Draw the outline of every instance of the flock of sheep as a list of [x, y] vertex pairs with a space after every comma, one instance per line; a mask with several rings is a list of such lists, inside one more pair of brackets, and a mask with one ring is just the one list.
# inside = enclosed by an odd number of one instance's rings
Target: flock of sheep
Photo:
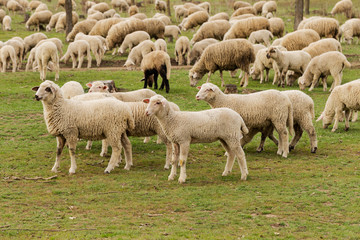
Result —
[[[105, 172], [108, 173], [120, 164], [122, 147], [125, 154], [125, 169], [129, 170], [132, 165], [132, 148], [128, 136], [146, 137], [144, 142], [148, 141], [149, 136], [158, 135], [158, 140], [166, 145], [165, 169], [171, 168], [170, 180], [175, 179], [176, 169], [180, 165], [179, 183], [186, 182], [186, 164], [190, 143], [220, 141], [226, 152], [227, 161], [223, 175], [230, 174], [236, 157], [241, 171], [241, 179], [246, 180], [248, 173], [243, 146], [252, 140], [255, 134], [261, 132], [261, 141], [257, 151], [263, 151], [266, 138], [270, 138], [278, 147], [277, 154], [286, 157], [298, 142], [305, 130], [309, 136], [311, 153], [316, 153], [317, 141], [314, 125], [314, 102], [308, 95], [298, 90], [284, 91], [270, 90], [244, 95], [223, 93], [218, 86], [209, 83], [211, 74], [219, 69], [221, 80], [221, 87], [225, 86], [223, 71], [229, 71], [232, 77], [240, 70], [240, 86], [247, 87], [250, 76], [253, 80], [260, 78], [260, 82], [269, 81], [269, 70], [274, 69], [273, 84], [292, 86], [297, 79], [301, 91], [310, 86], [309, 92], [316, 87], [321, 77], [325, 92], [327, 76], [331, 75], [334, 79], [325, 108], [318, 120], [323, 120], [323, 126], [327, 127], [335, 120], [332, 131], [336, 130], [341, 119], [345, 117], [345, 127], [348, 131], [351, 112], [355, 116], [360, 107], [360, 79], [341, 85], [343, 69], [352, 67], [342, 52], [340, 40], [352, 45], [353, 37], [360, 37], [360, 18], [353, 18], [353, 6], [351, 0], [342, 0], [333, 7], [332, 14], [343, 13], [350, 19], [341, 25], [335, 18], [316, 16], [302, 20], [296, 31], [284, 35], [285, 24], [281, 18], [275, 17], [278, 4], [274, 1], [259, 1], [252, 5], [243, 1], [235, 1], [233, 15], [223, 12], [210, 16], [211, 5], [206, 1], [199, 4], [189, 3], [173, 6], [178, 25], [173, 25], [169, 17], [164, 14], [167, 8], [165, 1], [156, 0], [153, 5], [158, 12], [151, 18], [140, 12], [138, 7], [125, 0], [111, 0], [112, 10], [106, 2], [98, 3], [87, 1], [85, 5], [87, 18], [81, 22], [77, 13], [73, 12], [73, 29], [65, 38], [70, 43], [64, 55], [62, 51], [63, 43], [59, 38], [49, 38], [43, 33], [34, 33], [25, 38], [15, 37], [5, 42], [0, 42], [0, 65], [3, 73], [11, 64], [13, 72], [19, 70], [25, 57], [29, 53], [25, 70], [38, 70], [43, 84], [34, 88], [36, 100], [42, 101], [45, 121], [49, 132], [57, 138], [56, 161], [52, 171], [56, 172], [60, 165], [61, 152], [66, 143], [69, 148], [71, 162], [70, 173], [76, 173], [75, 150], [78, 139], [89, 139], [86, 149], [91, 149], [91, 140], [103, 140], [101, 156], [105, 156], [109, 145], [112, 149], [111, 158]], [[206, 101], [213, 109], [196, 112], [183, 112], [178, 106], [151, 90], [145, 89], [124, 93], [111, 92], [107, 85], [100, 81], [88, 83], [89, 93], [85, 94], [82, 86], [76, 82], [69, 82], [61, 87], [45, 78], [48, 69], [56, 72], [55, 80], [59, 79], [59, 62], [72, 60], [72, 68], [81, 68], [86, 56], [87, 68], [91, 68], [92, 54], [96, 60], [96, 65], [100, 66], [106, 51], [122, 55], [129, 49], [129, 54], [124, 66], [131, 70], [139, 65], [144, 73], [144, 89], [148, 86], [158, 88], [157, 77], [161, 76], [163, 80], [159, 88], [169, 93], [171, 65], [165, 38], [172, 42], [175, 38], [175, 59], [178, 65], [193, 65], [189, 72], [190, 85], [194, 87], [208, 73], [207, 82], [200, 87], [195, 99]], [[26, 23], [26, 29], [39, 31], [44, 24], [46, 31], [62, 32], [66, 29], [66, 12], [51, 13], [41, 1], [11, 0], [0, 0], [9, 11], [35, 10]], [[0, 9], [0, 17], [4, 30], [10, 30], [9, 17], [4, 10]], [[181, 35], [182, 31], [197, 29], [192, 39]], [[129, 14], [129, 18], [121, 18], [116, 9]], [[57, 7], [64, 6], [64, 0], [59, 0]], [[274, 129], [279, 134], [279, 140], [273, 136]], [[294, 136], [289, 144], [289, 133]], [[77, 4], [73, 1], [74, 10]]]

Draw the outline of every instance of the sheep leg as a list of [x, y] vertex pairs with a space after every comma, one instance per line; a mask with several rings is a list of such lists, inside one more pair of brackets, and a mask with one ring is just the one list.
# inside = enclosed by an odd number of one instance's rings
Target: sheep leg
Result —
[[335, 109], [335, 114], [334, 119], [335, 117], [334, 124], [334, 125], [332, 129], [332, 132], [335, 132], [337, 130], [340, 117], [342, 116], [342, 110], [338, 108]]
[[[159, 75], [157, 71], [155, 71], [153, 76], [154, 80], [154, 89], [158, 89], [158, 82], [157, 83], [158, 78], [158, 74]], [[160, 90], [164, 89], [163, 88], [163, 85], [162, 88], [159, 89]]]
[[244, 82], [244, 83], [242, 87], [246, 88], [248, 84], [248, 80], [249, 76], [248, 72], [245, 72], [243, 78], [242, 82]]
[[261, 132], [261, 140], [259, 145], [257, 149], [255, 150], [260, 153], [261, 152], [264, 150], [264, 145], [267, 137], [271, 134], [272, 134], [273, 130], [273, 127], [270, 127], [266, 129]]
[[269, 71], [270, 69], [269, 68], [265, 68], [266, 74], [265, 82], [268, 82], [269, 80]]
[[77, 68], [80, 69], [82, 65], [84, 58], [84, 54], [80, 53], [79, 52], [78, 59], [78, 64]]
[[241, 174], [241, 180], [243, 180], [243, 181], [247, 179], [248, 171], [245, 155], [245, 153], [239, 143], [235, 148], [234, 151], [236, 155], [238, 163], [240, 168]]
[[330, 90], [331, 92], [337, 85], [338, 87], [341, 83], [342, 76], [341, 75], [341, 71], [340, 73], [334, 74], [332, 75], [334, 79], [333, 85], [332, 86]]
[[[73, 69], [76, 68], [77, 62], [77, 60], [74, 53], [70, 53], [70, 56], [72, 60], [72, 67]], [[66, 60], [65, 61], [66, 63]]]
[[210, 80], [211, 72], [208, 73], [207, 83], [211, 81]]
[[351, 110], [347, 109], [345, 111], [345, 131], [348, 131], [349, 129], [349, 123], [350, 115], [350, 111]]
[[303, 132], [302, 128], [298, 124], [294, 124], [295, 135], [292, 139], [289, 145], [289, 151], [293, 150], [298, 142], [302, 136]]
[[168, 81], [166, 74], [167, 76], [166, 72], [167, 72], [166, 66], [162, 66], [161, 70], [160, 71], [160, 75], [162, 78], [162, 83], [159, 89], [160, 89], [160, 90], [164, 88], [164, 84], [165, 85], [166, 93], [169, 93], [170, 88], [169, 85], [169, 79]]
[[87, 52], [87, 59], [88, 63], [87, 68], [91, 68], [91, 64], [92, 60], [90, 49], [88, 49]]
[[249, 129], [249, 133], [243, 136], [243, 137], [240, 141], [242, 147], [251, 141], [255, 134], [259, 132], [258, 131], [253, 129]]
[[[51, 60], [52, 60], [54, 64], [55, 76], [55, 80], [56, 82], [59, 78], [59, 58], [57, 54], [58, 53], [54, 54], [51, 58]], [[47, 66], [46, 67], [47, 69]]]
[[145, 137], [143, 142], [146, 143], [147, 143], [151, 140], [150, 137]]
[[75, 157], [75, 154], [77, 142], [77, 137], [71, 137], [67, 139], [68, 143], [70, 157], [71, 161], [71, 165], [69, 170], [69, 174], [74, 174], [77, 168]]
[[180, 147], [179, 144], [175, 143], [172, 143], [172, 150], [171, 171], [170, 176], [169, 174], [168, 179], [169, 181], [174, 180], [175, 176], [176, 176], [177, 168], [179, 157], [179, 151]]
[[326, 76], [322, 78], [323, 90], [324, 91], [328, 90], [327, 89], [327, 76]]
[[279, 142], [277, 154], [280, 155], [281, 155], [286, 158], [289, 152], [288, 131], [287, 133], [286, 124], [282, 125], [283, 124], [276, 124], [278, 123], [274, 124], [275, 128], [279, 135]]
[[86, 150], [90, 150], [92, 146], [92, 141], [88, 140], [90, 141], [87, 141], [87, 144], [85, 148]]
[[115, 167], [118, 162], [119, 158], [120, 158], [121, 150], [121, 145], [119, 139], [116, 139], [108, 138], [108, 141], [110, 145], [112, 148], [112, 152], [110, 160], [107, 167], [104, 172], [105, 173], [110, 173]]
[[171, 160], [172, 146], [171, 142], [169, 141], [168, 140], [165, 136], [158, 136], [158, 139], [161, 139], [166, 145], [166, 162], [164, 166], [164, 169], [169, 169], [170, 167]]
[[[124, 147], [125, 160], [125, 164], [126, 162], [124, 169], [126, 170], [130, 170], [131, 166], [133, 165], [132, 152], [132, 147], [131, 143], [126, 134], [127, 133], [123, 133], [121, 136], [121, 142], [123, 149]], [[120, 155], [119, 158], [117, 159], [120, 159]]]
[[180, 175], [178, 181], [180, 183], [184, 183], [186, 180], [187, 175], [186, 174], [186, 163], [189, 151], [190, 146], [190, 142], [187, 142], [180, 144], [180, 155], [179, 159], [180, 167]]
[[358, 117], [358, 111], [352, 111], [352, 122], [356, 122]]
[[3, 58], [2, 61], [2, 72], [6, 72], [6, 58], [5, 61]]
[[221, 87], [224, 87], [225, 85], [223, 77], [223, 74], [222, 70], [219, 70], [220, 72], [221, 83]]
[[43, 82], [45, 80], [43, 74], [43, 65], [42, 60], [39, 61], [38, 62], [37, 60], [40, 74], [40, 78]]
[[66, 142], [66, 139], [62, 136], [61, 135], [56, 137], [57, 142], [57, 146], [56, 159], [55, 163], [51, 171], [57, 173], [60, 166], [60, 160], [62, 152]]
[[14, 58], [11, 58], [12, 64], [13, 65], [12, 72], [16, 72], [17, 64], [17, 62], [16, 57], [12, 57]]
[[[312, 119], [313, 118], [309, 117], [308, 118], [304, 124], [300, 123], [300, 125], [302, 128], [302, 129], [306, 131], [309, 137], [310, 141], [311, 149], [311, 153], [316, 153], [317, 149], [317, 139], [315, 129], [313, 125], [312, 124]], [[310, 123], [311, 124], [306, 124], [306, 123]]]
[[230, 173], [231, 173], [234, 163], [235, 158], [235, 154], [231, 148], [229, 146], [224, 140], [220, 139], [220, 141], [225, 150], [226, 150], [227, 154], [227, 160], [224, 171], [222, 174], [222, 176], [226, 176]]
[[102, 149], [100, 155], [101, 157], [105, 157], [107, 155], [108, 151], [108, 146], [109, 146], [108, 142], [104, 139], [103, 141], [102, 139]]

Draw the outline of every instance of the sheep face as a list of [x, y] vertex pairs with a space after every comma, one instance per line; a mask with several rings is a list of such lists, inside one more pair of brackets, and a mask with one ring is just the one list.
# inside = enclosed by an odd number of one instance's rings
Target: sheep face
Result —
[[275, 59], [277, 57], [279, 49], [278, 51], [277, 47], [270, 47], [266, 52], [266, 56], [269, 60], [271, 58]]
[[253, 80], [258, 79], [259, 79], [260, 72], [257, 68], [256, 70], [255, 67], [251, 67], [250, 72], [250, 76]]
[[303, 76], [298, 79], [298, 84], [300, 88], [300, 90], [304, 90], [306, 86], [305, 82], [305, 78]]
[[163, 108], [165, 108], [167, 101], [165, 98], [160, 95], [156, 95], [148, 99], [144, 99], [143, 101], [144, 103], [148, 103], [148, 105], [146, 109], [146, 115], [149, 116], [156, 115], [160, 113]]
[[89, 93], [94, 92], [108, 92], [108, 88], [104, 83], [100, 81], [98, 81], [91, 83], [87, 83], [86, 86], [89, 87], [89, 91], [88, 91]]
[[199, 87], [198, 86], [199, 91], [196, 96], [197, 101], [202, 100], [208, 101], [207, 102], [215, 97], [215, 93], [216, 89], [215, 85], [210, 83], [206, 83]]
[[328, 128], [328, 127], [332, 122], [333, 118], [334, 117], [327, 114], [324, 113], [324, 111], [316, 121], [317, 121], [317, 122], [321, 120], [323, 121], [323, 127], [324, 129]]
[[55, 98], [57, 90], [54, 85], [58, 86], [56, 84], [48, 80], [46, 80], [38, 87], [33, 87], [32, 90], [35, 91], [36, 91], [35, 98], [38, 101], [50, 102]]
[[190, 86], [195, 87], [199, 80], [201, 80], [204, 74], [201, 74], [197, 72], [189, 71]]

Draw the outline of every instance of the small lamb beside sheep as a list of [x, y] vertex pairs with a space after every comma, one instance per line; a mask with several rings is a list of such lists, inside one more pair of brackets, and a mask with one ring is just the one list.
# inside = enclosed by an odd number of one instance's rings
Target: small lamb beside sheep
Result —
[[252, 44], [260, 43], [264, 43], [265, 46], [270, 46], [270, 39], [271, 41], [274, 37], [272, 33], [268, 30], [266, 30], [262, 29], [264, 30], [259, 30], [251, 33], [248, 39]]
[[15, 50], [13, 46], [9, 45], [6, 45], [0, 48], [0, 64], [1, 72], [6, 72], [6, 69], [9, 64], [8, 59], [11, 60], [12, 64], [12, 72], [16, 72], [17, 66], [17, 58]]
[[73, 59], [72, 60], [72, 68], [75, 68], [77, 65], [77, 68], [81, 68], [85, 55], [87, 58], [88, 63], [87, 68], [91, 68], [91, 61], [92, 59], [90, 46], [88, 42], [84, 40], [79, 40], [69, 44], [67, 51], [64, 55], [60, 60], [60, 61], [64, 61], [65, 65], [69, 58]]
[[40, 75], [40, 79], [44, 82], [46, 78], [46, 74], [49, 61], [51, 61], [54, 65], [54, 69], [56, 73], [55, 77], [55, 81], [59, 79], [59, 68], [60, 70], [59, 63], [59, 59], [57, 46], [52, 42], [48, 41], [43, 43], [40, 46], [36, 47], [35, 54], [35, 60], [39, 68]]
[[190, 48], [190, 42], [187, 36], [182, 36], [176, 41], [175, 48], [175, 60], [178, 64], [179, 65], [183, 65], [187, 63], [188, 66], [189, 64], [189, 53], [191, 49]]

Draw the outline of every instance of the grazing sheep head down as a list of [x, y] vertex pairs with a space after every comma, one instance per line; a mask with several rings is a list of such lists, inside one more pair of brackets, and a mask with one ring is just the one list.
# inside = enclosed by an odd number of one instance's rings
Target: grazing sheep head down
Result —
[[317, 122], [321, 120], [323, 121], [323, 127], [324, 129], [328, 128], [328, 126], [332, 123], [333, 117], [333, 116], [328, 115], [323, 112], [322, 113], [318, 119], [316, 120]]
[[305, 83], [305, 79], [303, 76], [298, 79], [298, 84], [300, 88], [300, 90], [303, 90], [307, 87]]
[[208, 102], [212, 100], [215, 96], [216, 95], [215, 92], [217, 88], [216, 85], [215, 85], [211, 83], [206, 83], [201, 86], [197, 87], [199, 90], [199, 91], [196, 96], [196, 98], [199, 102], [199, 100], [204, 100]]
[[250, 76], [253, 80], [261, 78], [260, 77], [260, 70], [259, 72], [256, 68], [255, 70], [255, 67], [251, 67], [250, 70], [249, 76], [250, 74]]
[[195, 87], [199, 80], [201, 80], [204, 75], [204, 74], [197, 72], [189, 71], [190, 86]]
[[37, 101], [50, 102], [58, 95], [62, 93], [58, 92], [59, 86], [52, 82], [53, 81], [46, 80], [38, 87], [33, 87], [32, 90], [35, 91], [36, 91], [35, 98]]

